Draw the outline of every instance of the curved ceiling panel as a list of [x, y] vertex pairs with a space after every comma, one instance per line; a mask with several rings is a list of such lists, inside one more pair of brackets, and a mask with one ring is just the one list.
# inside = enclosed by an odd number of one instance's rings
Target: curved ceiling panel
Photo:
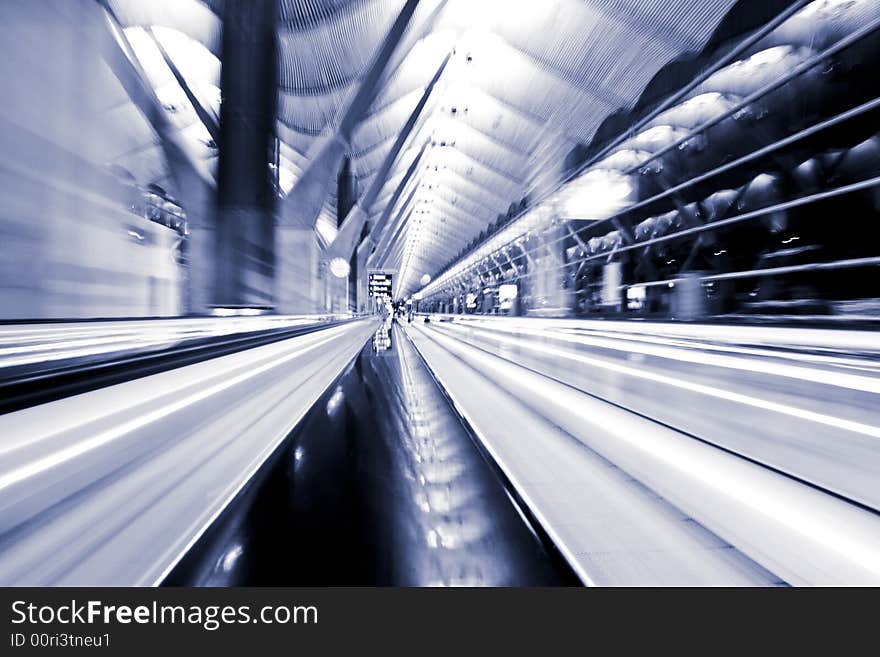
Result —
[[[444, 57], [451, 56], [402, 152], [392, 166], [371, 213], [381, 216], [392, 197], [398, 199], [383, 230], [392, 230], [402, 245], [375, 255], [373, 263], [403, 270], [403, 288], [410, 289], [425, 273], [434, 274], [461, 245], [467, 244], [525, 197], [555, 184], [568, 154], [579, 144], [588, 144], [603, 121], [613, 113], [632, 108], [650, 80], [665, 64], [687, 52], [702, 49], [735, 0], [422, 0], [347, 146], [361, 191], [370, 183]], [[289, 190], [330, 135], [361, 84], [379, 46], [405, 4], [404, 0], [280, 0], [278, 136], [283, 143], [281, 164], [282, 190]], [[163, 26], [183, 33], [218, 53], [221, 0], [107, 0], [124, 26]], [[678, 109], [634, 139], [624, 160], [637, 161], [666, 138], [704, 116], [707, 96], [684, 109]], [[209, 96], [218, 73], [206, 59], [198, 66], [182, 55], [175, 57], [184, 75]], [[415, 153], [427, 141], [426, 149], [407, 185], [416, 192], [395, 194]], [[180, 130], [199, 138], [200, 131], [188, 110], [178, 117]], [[322, 241], [331, 241], [335, 227], [321, 214]], [[157, 81], [157, 90], [177, 98], [173, 85]], [[394, 225], [397, 217], [410, 217], [406, 225]], [[801, 55], [797, 50], [775, 67]], [[386, 235], [371, 235], [375, 245]], [[699, 93], [717, 91], [710, 85]]]

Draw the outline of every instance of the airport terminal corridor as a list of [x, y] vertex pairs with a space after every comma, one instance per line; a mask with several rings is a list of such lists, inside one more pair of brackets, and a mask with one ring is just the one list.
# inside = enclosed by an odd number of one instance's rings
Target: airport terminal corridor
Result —
[[0, 105], [0, 586], [277, 587], [699, 587], [880, 586], [880, 80], [880, 0], [6, 0], [0, 4], [0, 63], [6, 90]]

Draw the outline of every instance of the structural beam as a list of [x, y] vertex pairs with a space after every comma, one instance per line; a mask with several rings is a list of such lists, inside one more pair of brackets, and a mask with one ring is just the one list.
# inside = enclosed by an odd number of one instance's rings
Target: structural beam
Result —
[[304, 173], [296, 182], [284, 202], [281, 220], [285, 225], [306, 228], [313, 228], [326, 198], [343, 154], [350, 148], [351, 137], [355, 128], [363, 119], [380, 89], [380, 82], [394, 52], [402, 38], [420, 0], [407, 0], [379, 47], [350, 102], [343, 112], [332, 134], [327, 134], [316, 144], [316, 148]]
[[402, 128], [372, 180], [368, 189], [347, 215], [334, 241], [329, 247], [326, 256], [329, 260], [335, 257], [349, 258], [361, 234], [369, 212], [386, 182], [388, 175], [419, 119], [451, 56], [447, 54]]
[[421, 159], [425, 152], [429, 143], [427, 140], [422, 146], [415, 158], [413, 160], [379, 218], [366, 237], [364, 241], [376, 246], [381, 239], [385, 230], [389, 218], [408, 183], [418, 169]]
[[145, 29], [153, 40], [162, 57], [189, 101], [199, 119], [203, 124], [214, 141], [218, 144], [219, 138], [219, 123], [217, 118], [213, 111], [206, 107], [191, 88], [187, 81], [154, 32], [151, 26]]

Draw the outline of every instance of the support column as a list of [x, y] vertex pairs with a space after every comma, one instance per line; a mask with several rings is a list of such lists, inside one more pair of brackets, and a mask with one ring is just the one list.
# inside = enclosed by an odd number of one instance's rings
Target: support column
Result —
[[[341, 226], [343, 222], [356, 203], [358, 196], [357, 180], [352, 172], [350, 158], [344, 157], [337, 179], [337, 227]], [[354, 309], [350, 301], [352, 287], [356, 286], [356, 259], [351, 257], [349, 276], [340, 279], [328, 272], [327, 277], [331, 307], [332, 312], [347, 312]]]
[[349, 157], [345, 157], [337, 177], [337, 227], [340, 227], [347, 216], [356, 203], [358, 196], [358, 189], [357, 180], [353, 174], [351, 168], [351, 162]]
[[706, 293], [702, 286], [700, 272], [683, 272], [673, 286], [671, 316], [677, 320], [691, 321], [696, 320], [706, 315], [707, 311]]
[[372, 251], [373, 243], [368, 239], [364, 239], [359, 245], [355, 251], [356, 268], [357, 276], [357, 304], [359, 312], [372, 312], [372, 300], [369, 296], [368, 284], [369, 276], [367, 268], [367, 261]]
[[269, 164], [273, 158], [277, 95], [277, 34], [278, 0], [225, 0], [223, 14], [222, 61], [221, 83], [223, 96], [220, 124], [216, 236], [217, 270], [214, 293], [214, 304], [226, 306], [275, 306], [274, 280], [275, 260], [275, 221], [276, 199]]
[[[212, 219], [203, 215], [199, 216], [187, 212], [188, 229], [189, 233], [186, 243], [186, 278], [184, 288], [184, 307], [189, 315], [200, 315], [208, 313], [214, 302], [214, 291], [217, 265], [216, 230]], [[209, 207], [213, 204], [213, 200], [208, 200]]]
[[348, 295], [347, 299], [349, 312], [355, 313], [360, 312], [358, 305], [358, 260], [356, 250], [349, 259], [350, 271], [348, 279]]
[[323, 280], [319, 280], [319, 248], [316, 233], [313, 229], [295, 226], [281, 225], [276, 228], [276, 246], [278, 258], [278, 268], [280, 273], [276, 281], [276, 306], [279, 312], [285, 314], [310, 314], [319, 312], [323, 287]]
[[620, 311], [623, 297], [621, 293], [621, 287], [623, 283], [623, 270], [621, 262], [617, 261], [612, 261], [604, 265], [602, 269], [602, 277], [601, 306], [608, 312], [616, 313]]
[[566, 316], [570, 314], [573, 303], [572, 289], [566, 278], [564, 237], [565, 233], [563, 226], [546, 228], [544, 235], [533, 238], [536, 247], [528, 265], [532, 275], [528, 278], [530, 303], [528, 314], [555, 316]]

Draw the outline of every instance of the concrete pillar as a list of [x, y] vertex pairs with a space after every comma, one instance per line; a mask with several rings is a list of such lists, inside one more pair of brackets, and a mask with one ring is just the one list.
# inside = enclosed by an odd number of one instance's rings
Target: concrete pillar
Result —
[[345, 157], [337, 177], [337, 227], [341, 226], [344, 220], [356, 203], [358, 195], [358, 189], [357, 180], [352, 172], [350, 158]]
[[368, 285], [369, 279], [367, 267], [367, 260], [370, 255], [373, 248], [373, 242], [368, 238], [363, 240], [355, 251], [355, 255], [357, 276], [357, 304], [358, 312], [365, 313], [371, 312], [372, 306]]
[[326, 292], [325, 299], [325, 311], [335, 313], [343, 313], [348, 311], [349, 276], [341, 278], [335, 276], [329, 271], [329, 267], [325, 267], [324, 275]]
[[544, 314], [552, 316], [563, 316], [569, 314], [573, 305], [573, 295], [571, 287], [566, 283], [565, 252], [562, 227], [557, 227], [541, 237], [535, 239], [536, 245], [539, 239], [542, 243], [540, 248], [534, 250], [532, 255], [531, 270], [532, 276], [528, 278], [531, 303], [528, 314]]
[[672, 298], [672, 315], [674, 319], [689, 321], [698, 319], [706, 315], [707, 307], [706, 295], [701, 283], [701, 274], [697, 272], [687, 272], [679, 275], [679, 279], [674, 284]]
[[[327, 271], [326, 276], [328, 306], [327, 310], [336, 313], [343, 313], [354, 309], [350, 301], [351, 288], [356, 286], [357, 282], [356, 273], [356, 258], [351, 258], [349, 263], [350, 271], [347, 277], [340, 278]], [[352, 173], [350, 158], [344, 157], [337, 179], [337, 227], [341, 226], [343, 222], [357, 202], [358, 194], [357, 178]]]
[[623, 279], [623, 270], [620, 262], [614, 261], [603, 266], [602, 274], [601, 305], [606, 310], [615, 312], [620, 309], [622, 300], [621, 287]]
[[278, 226], [275, 232], [275, 245], [277, 256], [277, 269], [284, 274], [277, 277], [275, 285], [275, 302], [278, 312], [285, 314], [306, 314], [320, 312], [318, 301], [321, 297], [319, 284], [323, 285], [323, 281], [319, 280], [319, 247], [314, 229], [294, 226]]
[[214, 297], [216, 305], [274, 306], [275, 237], [274, 233], [276, 197], [269, 165], [273, 158], [277, 94], [277, 34], [278, 4], [276, 0], [226, 0], [223, 11], [222, 64], [221, 82], [224, 100], [221, 106], [215, 248], [217, 257]]
[[356, 252], [353, 252], [349, 260], [350, 270], [348, 281], [348, 310], [355, 313], [360, 312], [358, 306], [358, 261]]
[[489, 289], [489, 292], [484, 291], [481, 299], [481, 306], [479, 310], [483, 314], [490, 314], [494, 311], [496, 293], [493, 289], [485, 288], [483, 290]]
[[202, 221], [195, 224], [188, 224], [189, 235], [187, 239], [187, 256], [186, 279], [184, 287], [185, 298], [183, 306], [188, 314], [202, 314], [207, 312], [214, 303], [213, 291], [215, 282], [217, 249], [216, 244], [216, 232], [212, 222]]

